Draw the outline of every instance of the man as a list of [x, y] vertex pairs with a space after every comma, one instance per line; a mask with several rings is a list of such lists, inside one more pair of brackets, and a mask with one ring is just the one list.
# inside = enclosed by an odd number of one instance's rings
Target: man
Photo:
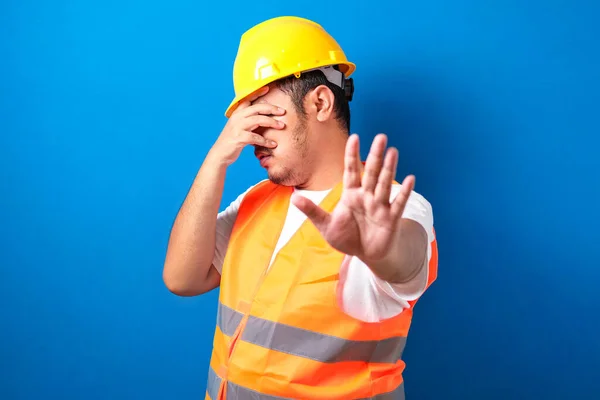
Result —
[[[397, 149], [387, 147], [386, 135], [376, 135], [364, 165], [359, 158], [359, 137], [349, 134], [350, 119], [349, 104], [353, 89], [350, 74], [356, 69], [333, 38], [317, 23], [296, 17], [279, 17], [261, 23], [243, 34], [233, 70], [236, 96], [227, 111], [228, 122], [203, 163], [172, 228], [164, 269], [164, 282], [171, 291], [182, 296], [199, 295], [220, 286], [218, 317], [207, 385], [206, 399], [404, 399], [402, 350], [409, 330], [414, 304], [437, 276], [437, 251], [431, 207], [425, 198], [413, 191], [415, 177], [407, 176], [400, 185], [394, 181], [398, 157]], [[251, 145], [268, 178], [247, 189], [225, 211], [218, 213], [227, 170], [246, 145]]]

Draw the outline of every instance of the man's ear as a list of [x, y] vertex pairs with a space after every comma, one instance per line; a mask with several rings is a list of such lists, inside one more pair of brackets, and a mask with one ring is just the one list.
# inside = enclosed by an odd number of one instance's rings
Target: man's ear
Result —
[[307, 94], [305, 101], [305, 107], [308, 114], [313, 114], [319, 122], [324, 122], [333, 117], [335, 96], [333, 92], [325, 85], [320, 85]]

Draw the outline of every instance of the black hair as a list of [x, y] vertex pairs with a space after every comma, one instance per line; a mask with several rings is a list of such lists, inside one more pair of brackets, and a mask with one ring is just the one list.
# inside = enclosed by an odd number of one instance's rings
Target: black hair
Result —
[[299, 78], [292, 76], [284, 78], [274, 82], [275, 86], [290, 96], [297, 112], [301, 115], [305, 115], [304, 102], [305, 96], [312, 90], [321, 85], [327, 86], [334, 93], [334, 112], [338, 121], [343, 129], [348, 133], [350, 129], [350, 112], [349, 103], [343, 89], [329, 81], [321, 70], [314, 70], [313, 71], [303, 72]]

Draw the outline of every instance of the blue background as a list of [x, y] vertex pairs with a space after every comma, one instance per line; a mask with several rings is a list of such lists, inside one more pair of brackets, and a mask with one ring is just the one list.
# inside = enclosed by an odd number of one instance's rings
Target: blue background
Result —
[[[173, 219], [205, 155], [225, 123], [224, 110], [233, 96], [231, 70], [240, 34], [255, 23], [279, 15], [298, 15], [316, 20], [334, 35], [357, 66], [352, 128], [367, 144], [377, 132], [387, 132], [400, 151], [399, 174], [416, 173], [417, 188], [433, 205], [440, 252], [439, 279], [418, 304], [406, 354], [408, 399], [588, 399], [600, 397], [599, 297], [596, 291], [600, 279], [598, 147], [600, 90], [600, 7], [596, 1], [504, 1], [491, 5], [477, 0], [402, 2], [391, 1], [308, 3], [227, 1], [202, 5], [197, 1], [8, 1], [0, 4], [0, 264], [0, 399], [203, 399], [215, 317], [217, 292], [193, 299], [177, 298], [165, 289], [161, 275], [167, 239]], [[222, 206], [265, 175], [248, 150], [228, 173]]]

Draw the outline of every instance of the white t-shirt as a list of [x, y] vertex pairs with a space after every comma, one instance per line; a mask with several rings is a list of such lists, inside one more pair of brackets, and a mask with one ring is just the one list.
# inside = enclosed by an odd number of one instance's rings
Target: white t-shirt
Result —
[[[400, 284], [391, 284], [377, 277], [362, 261], [355, 257], [347, 256], [344, 260], [341, 267], [337, 298], [341, 309], [350, 316], [366, 322], [377, 322], [397, 315], [410, 306], [408, 302], [418, 299], [425, 289], [428, 276], [428, 263], [431, 257], [431, 246], [428, 246], [428, 254], [427, 261], [416, 277], [408, 282]], [[227, 208], [218, 214], [216, 229], [216, 245], [213, 266], [221, 273], [230, 235], [237, 215], [238, 209], [244, 196], [251, 188], [237, 197]], [[434, 238], [432, 209], [430, 203], [421, 195], [413, 191], [410, 196], [402, 216], [419, 222], [425, 228], [430, 244]], [[275, 249], [271, 262], [280, 249], [286, 244], [307, 217], [296, 207], [290, 202], [284, 226]], [[295, 190], [296, 193], [308, 198], [318, 205], [330, 190], [321, 191]], [[390, 202], [398, 193], [401, 185], [394, 184], [391, 191]]]

